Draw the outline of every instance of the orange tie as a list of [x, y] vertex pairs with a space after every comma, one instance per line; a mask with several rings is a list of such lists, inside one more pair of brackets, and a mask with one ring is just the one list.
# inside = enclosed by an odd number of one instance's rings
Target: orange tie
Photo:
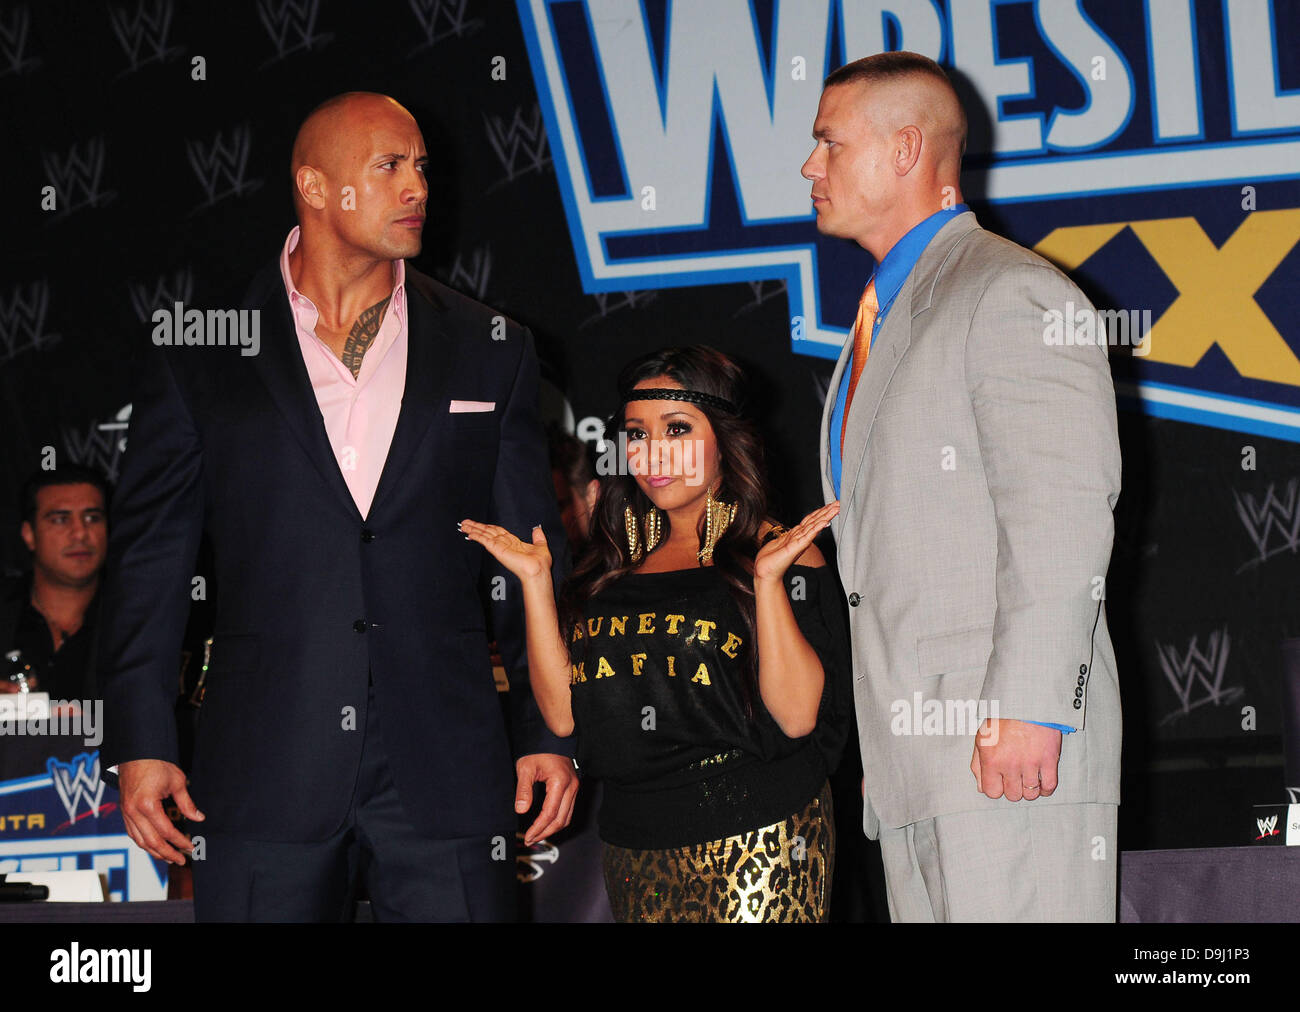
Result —
[[878, 305], [873, 277], [864, 290], [859, 305], [852, 332], [854, 345], [851, 363], [850, 381], [843, 413], [840, 443], [841, 461], [843, 457], [843, 449], [849, 411], [858, 382], [869, 353], [874, 324], [878, 311]]

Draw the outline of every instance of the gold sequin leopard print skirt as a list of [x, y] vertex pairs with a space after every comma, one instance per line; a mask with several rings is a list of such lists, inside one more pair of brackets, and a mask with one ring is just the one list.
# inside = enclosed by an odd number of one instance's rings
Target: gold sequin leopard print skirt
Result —
[[692, 923], [761, 922], [778, 923], [827, 921], [835, 850], [835, 831], [829, 784], [804, 809], [779, 822], [752, 831], [701, 844], [669, 849], [636, 850], [604, 845], [604, 875], [614, 917], [619, 922], [683, 922]]

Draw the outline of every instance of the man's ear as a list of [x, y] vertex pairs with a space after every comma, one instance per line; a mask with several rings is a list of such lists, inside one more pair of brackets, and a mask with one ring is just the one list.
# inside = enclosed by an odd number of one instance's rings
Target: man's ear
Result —
[[910, 172], [919, 160], [924, 140], [922, 133], [915, 125], [908, 125], [901, 128], [895, 136], [895, 147], [893, 162], [897, 174], [903, 176]]
[[317, 210], [324, 209], [325, 201], [320, 173], [314, 167], [304, 165], [300, 166], [294, 177], [300, 199], [309, 206]]
[[596, 479], [591, 479], [588, 483], [584, 497], [585, 502], [589, 512], [593, 512], [599, 496], [600, 488], [600, 482]]
[[35, 540], [34, 531], [29, 521], [24, 520], [20, 528], [20, 535], [28, 550], [34, 552], [35, 550]]

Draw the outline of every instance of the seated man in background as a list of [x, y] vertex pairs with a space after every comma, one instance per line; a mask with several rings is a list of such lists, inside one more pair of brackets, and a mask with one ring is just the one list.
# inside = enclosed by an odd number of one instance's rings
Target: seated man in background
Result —
[[26, 692], [48, 694], [48, 717], [77, 723], [77, 730], [94, 735], [98, 713], [82, 714], [84, 701], [94, 699], [94, 662], [100, 579], [106, 557], [108, 482], [97, 470], [70, 464], [51, 471], [38, 470], [25, 481], [21, 492], [21, 537], [31, 554], [31, 570], [5, 578], [0, 588], [0, 646], [5, 656], [0, 693], [7, 697], [6, 714], [29, 721], [29, 733], [0, 734], [0, 780], [21, 779], [44, 773], [50, 757], [66, 761], [87, 748], [85, 735], [58, 734], [56, 720], [47, 721], [45, 708], [29, 710], [10, 694]]
[[18, 671], [31, 691], [49, 692], [51, 699], [73, 700], [90, 697], [94, 685], [92, 663], [100, 574], [106, 559], [108, 482], [100, 472], [77, 465], [65, 465], [53, 471], [37, 471], [24, 484], [21, 496], [22, 522], [19, 534], [32, 555], [32, 571], [7, 578], [0, 593], [0, 643], [7, 656], [20, 651], [20, 659], [8, 663], [10, 677], [0, 680], [0, 693], [22, 692]]

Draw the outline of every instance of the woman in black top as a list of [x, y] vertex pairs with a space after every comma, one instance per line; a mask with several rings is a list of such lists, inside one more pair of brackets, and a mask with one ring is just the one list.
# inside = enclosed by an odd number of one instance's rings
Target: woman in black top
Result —
[[521, 578], [525, 600], [531, 685], [547, 725], [561, 737], [576, 732], [579, 769], [605, 782], [599, 821], [611, 907], [622, 921], [823, 921], [828, 913], [835, 832], [827, 778], [844, 744], [851, 707], [845, 632], [837, 583], [812, 541], [838, 511], [838, 502], [821, 507], [788, 532], [768, 519], [760, 442], [754, 424], [741, 413], [745, 377], [737, 365], [711, 348], [666, 349], [633, 362], [620, 375], [618, 474], [603, 477], [589, 545], [556, 603], [550, 578], [551, 557], [539, 526], [528, 545], [500, 528], [466, 520], [461, 529]]

